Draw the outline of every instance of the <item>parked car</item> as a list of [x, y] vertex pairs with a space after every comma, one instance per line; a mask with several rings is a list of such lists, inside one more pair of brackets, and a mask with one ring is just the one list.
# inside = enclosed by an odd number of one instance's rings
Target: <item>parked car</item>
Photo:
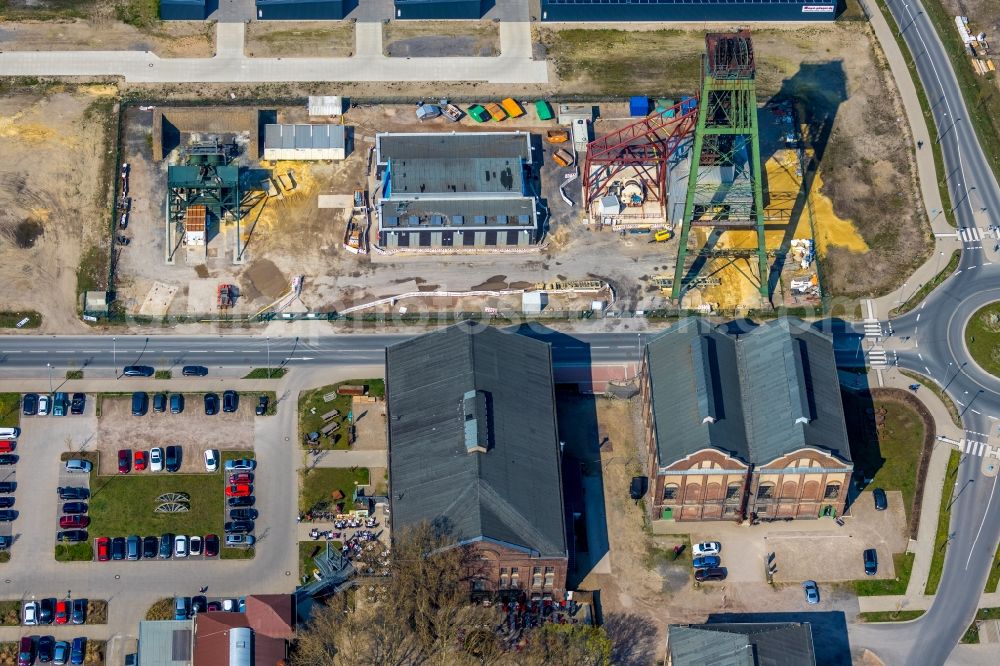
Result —
[[63, 504], [62, 509], [63, 513], [68, 514], [83, 514], [88, 512], [88, 505], [86, 502], [78, 501], [68, 502]]
[[59, 522], [59, 527], [65, 529], [81, 529], [89, 526], [90, 518], [84, 515], [65, 515], [60, 517]]
[[166, 446], [165, 466], [166, 470], [171, 473], [176, 472], [180, 469], [182, 452], [180, 446], [172, 445], [167, 447]]
[[167, 403], [167, 398], [166, 394], [161, 392], [154, 394], [153, 402], [153, 411], [157, 413], [162, 413], [166, 411]]
[[12, 508], [15, 503], [15, 498], [11, 496], [0, 497], [0, 508]]
[[16, 448], [16, 440], [7, 440], [3, 439], [5, 440], [0, 440], [0, 453], [12, 453]]
[[227, 505], [231, 508], [250, 507], [254, 505], [256, 499], [251, 495], [249, 496], [231, 497], [227, 498]]
[[253, 471], [256, 466], [256, 461], [253, 459], [237, 459], [233, 460], [227, 460], [225, 464], [225, 469], [227, 472], [246, 471]]
[[148, 409], [148, 396], [145, 392], [137, 391], [132, 394], [131, 410], [132, 416], [142, 416], [146, 414]]
[[239, 402], [238, 392], [232, 390], [226, 390], [223, 394], [223, 412], [232, 413], [237, 411]]
[[8, 510], [0, 510], [0, 522], [10, 522], [16, 519], [19, 513], [15, 510]]
[[204, 397], [204, 413], [210, 416], [218, 414], [219, 404], [219, 399], [217, 394], [213, 393], [206, 393]]
[[130, 449], [120, 449], [118, 452], [118, 472], [122, 474], [130, 473], [132, 461], [132, 454]]
[[198, 377], [205, 376], [208, 374], [208, 370], [205, 366], [189, 365], [182, 368], [182, 376], [196, 376]]
[[36, 415], [38, 408], [38, 402], [39, 396], [35, 393], [28, 393], [23, 396], [22, 403], [22, 411], [23, 415], [28, 416]]
[[143, 471], [147, 469], [148, 457], [145, 451], [137, 450], [134, 454], [133, 467], [135, 471]]
[[95, 542], [97, 553], [97, 560], [101, 562], [107, 562], [110, 558], [110, 538], [106, 537], [98, 537]]
[[158, 551], [159, 539], [155, 536], [147, 536], [143, 539], [142, 556], [143, 559], [152, 559], [156, 558]]
[[230, 520], [236, 521], [247, 520], [252, 521], [258, 519], [258, 512], [256, 509], [248, 508], [238, 508], [236, 509], [231, 509], [229, 513]]
[[159, 447], [155, 447], [150, 450], [149, 461], [149, 469], [153, 472], [158, 472], [163, 470], [163, 449]]
[[81, 415], [85, 412], [86, 394], [77, 392], [73, 394], [71, 402], [71, 414], [76, 415]]
[[204, 452], [204, 462], [206, 471], [211, 472], [217, 471], [219, 466], [219, 457], [218, 452], [212, 449], [206, 449]]
[[247, 472], [241, 472], [239, 473], [234, 473], [229, 475], [229, 484], [252, 484], [254, 480], [254, 476], [253, 473]]
[[59, 498], [62, 500], [83, 500], [89, 498], [89, 489], [82, 487], [59, 487], [58, 489]]
[[703, 542], [694, 544], [693, 549], [693, 553], [694, 557], [709, 555], [721, 555], [721, 543], [712, 541], [714, 542]]
[[708, 568], [721, 566], [721, 559], [717, 556], [710, 556], [705, 556], [695, 557], [692, 561], [692, 566], [695, 568]]
[[259, 396], [257, 405], [254, 413], [258, 416], [262, 416], [266, 413], [269, 403], [269, 397], [266, 395]]
[[16, 482], [6, 481], [0, 483], [0, 493], [11, 493], [15, 492], [17, 486]]
[[63, 417], [67, 415], [69, 407], [69, 397], [67, 393], [63, 392], [56, 392], [54, 395], [52, 411], [53, 416]]
[[149, 366], [133, 365], [123, 367], [123, 375], [127, 377], [149, 377], [153, 376], [155, 372], [154, 368]]
[[815, 581], [807, 580], [802, 585], [807, 603], [811, 605], [819, 603], [820, 599], [818, 586]]
[[248, 496], [252, 494], [252, 487], [247, 484], [238, 484], [236, 485], [227, 485], [225, 492], [227, 497], [235, 497]]
[[68, 472], [75, 472], [90, 473], [92, 469], [92, 464], [90, 461], [83, 459], [70, 459], [65, 462], [65, 470]]
[[13, 465], [17, 463], [19, 458], [17, 454], [0, 454], [0, 465], [5, 466], [9, 465]]
[[70, 663], [74, 665], [83, 665], [86, 652], [86, 643], [87, 639], [84, 637], [77, 637], [72, 640]]
[[126, 540], [126, 559], [130, 561], [138, 561], [141, 557], [142, 539], [137, 535], [129, 535]]
[[18, 655], [18, 666], [31, 666], [35, 660], [35, 647], [33, 638], [30, 636], [23, 636], [20, 640]]
[[57, 641], [54, 648], [53, 663], [60, 666], [66, 664], [69, 658], [70, 650], [70, 643], [66, 641]]
[[183, 412], [184, 406], [184, 399], [183, 394], [177, 393], [170, 394], [170, 412], [173, 414], [179, 414]]
[[70, 602], [64, 599], [61, 599], [56, 602], [55, 607], [54, 620], [55, 624], [60, 625], [66, 624], [69, 622], [70, 608]]
[[725, 569], [717, 567], [711, 567], [713, 568], [699, 569], [695, 571], [695, 580], [699, 582], [710, 581], [718, 581], [725, 580], [727, 574]]
[[39, 609], [38, 616], [39, 624], [47, 625], [52, 624], [53, 618], [53, 613], [55, 604], [55, 600], [51, 598], [42, 598], [39, 602]]
[[873, 548], [864, 550], [863, 557], [864, 567], [866, 575], [873, 576], [877, 574], [878, 570], [877, 551]]
[[204, 545], [203, 549], [205, 557], [216, 557], [219, 553], [219, 537], [214, 534], [209, 534], [204, 537]]
[[201, 537], [196, 535], [192, 535], [189, 539], [189, 556], [200, 556], [202, 553], [203, 542]]
[[188, 540], [186, 535], [176, 535], [174, 538], [174, 557], [179, 558], [184, 558], [188, 556]]
[[227, 534], [225, 537], [225, 545], [228, 547], [250, 546], [255, 543], [255, 539], [253, 535], [247, 534]]
[[873, 496], [875, 508], [878, 511], [882, 511], [886, 510], [888, 505], [885, 491], [881, 488], [875, 488], [873, 491]]
[[57, 532], [56, 537], [56, 541], [70, 543], [80, 543], [88, 541], [89, 536], [86, 530], [66, 530]]
[[247, 521], [242, 520], [238, 521], [232, 521], [224, 523], [224, 532], [228, 534], [229, 533], [252, 532], [254, 525], [252, 521]]
[[38, 624], [39, 605], [37, 601], [28, 601], [23, 605], [22, 620], [22, 624], [26, 626], [34, 626]]
[[87, 612], [87, 599], [77, 598], [72, 601], [71, 618], [71, 623], [75, 625], [85, 624]]
[[38, 399], [37, 416], [48, 416], [50, 412], [51, 408], [51, 399], [49, 395], [43, 393]]
[[164, 559], [168, 559], [171, 557], [173, 545], [173, 534], [165, 533], [161, 535], [159, 545], [159, 558]]
[[37, 648], [37, 659], [39, 663], [47, 663], [52, 662], [55, 643], [55, 640], [53, 636], [46, 635], [38, 637]]
[[116, 537], [112, 539], [111, 548], [112, 560], [119, 561], [124, 560], [126, 555], [126, 539], [123, 537]]
[[174, 606], [175, 610], [175, 620], [185, 620], [190, 617], [191, 609], [191, 599], [188, 597], [176, 597]]

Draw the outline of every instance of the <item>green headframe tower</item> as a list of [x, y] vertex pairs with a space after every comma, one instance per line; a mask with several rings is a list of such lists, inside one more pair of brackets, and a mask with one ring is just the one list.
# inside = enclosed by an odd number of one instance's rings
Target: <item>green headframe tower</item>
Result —
[[[706, 35], [706, 52], [703, 56], [702, 84], [684, 209], [679, 236], [679, 251], [671, 295], [677, 303], [704, 263], [717, 257], [746, 262], [748, 270], [742, 271], [748, 279], [758, 282], [761, 296], [766, 299], [768, 295], [767, 256], [765, 245], [761, 163], [755, 83], [755, 58], [749, 30], [727, 33], [710, 33]], [[756, 231], [757, 248], [715, 248], [721, 234], [731, 230]], [[691, 227], [711, 228], [708, 244], [697, 250], [697, 259], [684, 276]], [[750, 261], [755, 254], [758, 264], [756, 277]]]

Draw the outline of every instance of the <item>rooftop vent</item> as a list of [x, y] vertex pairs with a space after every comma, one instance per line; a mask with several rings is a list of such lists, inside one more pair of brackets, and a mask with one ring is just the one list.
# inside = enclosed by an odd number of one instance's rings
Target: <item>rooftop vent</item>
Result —
[[696, 396], [699, 414], [703, 424], [715, 423], [718, 415], [716, 405], [716, 400], [712, 369], [710, 361], [709, 339], [705, 336], [699, 336], [691, 341], [692, 365], [696, 383]]
[[463, 397], [463, 403], [464, 437], [467, 453], [486, 453], [489, 447], [489, 435], [487, 405], [487, 400], [485, 392], [472, 390], [465, 393]]
[[784, 357], [785, 372], [788, 381], [789, 401], [792, 415], [796, 424], [808, 424], [812, 419], [813, 414], [810, 406], [809, 393], [810, 387], [808, 386], [804, 342], [793, 337], [791, 346], [785, 348]]

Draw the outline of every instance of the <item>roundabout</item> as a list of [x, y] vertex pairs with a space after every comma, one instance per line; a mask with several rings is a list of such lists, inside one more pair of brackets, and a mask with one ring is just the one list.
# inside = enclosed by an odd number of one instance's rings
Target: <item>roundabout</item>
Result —
[[964, 338], [965, 344], [971, 358], [982, 370], [996, 377], [1000, 377], [1000, 302], [994, 302], [979, 308], [973, 313], [965, 325]]

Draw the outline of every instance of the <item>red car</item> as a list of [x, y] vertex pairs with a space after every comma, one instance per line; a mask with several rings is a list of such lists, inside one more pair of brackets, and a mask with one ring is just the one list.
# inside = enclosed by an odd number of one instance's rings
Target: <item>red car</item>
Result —
[[11, 453], [15, 450], [16, 446], [16, 442], [12, 440], [0, 440], [0, 453]]
[[229, 479], [229, 484], [249, 484], [253, 483], [253, 474], [244, 472], [245, 473], [236, 473], [230, 474]]
[[55, 607], [54, 620], [56, 624], [67, 624], [69, 617], [69, 603], [65, 600], [58, 600]]
[[103, 562], [110, 560], [110, 538], [106, 537], [98, 537], [96, 540], [97, 556], [97, 560]]
[[80, 529], [88, 527], [90, 519], [85, 515], [65, 515], [60, 518], [59, 522], [60, 528], [67, 529]]
[[252, 494], [252, 487], [248, 484], [237, 484], [233, 485], [227, 485], [225, 493], [227, 497], [244, 497]]
[[135, 452], [134, 457], [133, 465], [135, 471], [143, 471], [147, 469], [147, 463], [148, 459], [146, 451], [140, 450]]
[[126, 474], [131, 470], [131, 459], [132, 457], [131, 450], [127, 449], [118, 450], [118, 469], [119, 473]]
[[204, 537], [203, 553], [205, 557], [214, 557], [218, 556], [219, 550], [219, 537], [215, 534], [209, 534]]

